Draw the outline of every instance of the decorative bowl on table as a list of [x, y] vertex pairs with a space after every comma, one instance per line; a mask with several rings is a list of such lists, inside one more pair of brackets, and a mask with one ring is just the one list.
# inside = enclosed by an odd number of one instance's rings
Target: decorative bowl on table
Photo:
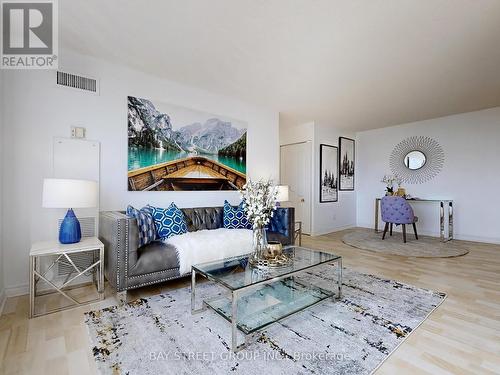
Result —
[[262, 270], [266, 270], [274, 268], [290, 266], [293, 262], [293, 256], [289, 254], [283, 252], [283, 248], [281, 243], [277, 242], [270, 241], [262, 255], [262, 258], [256, 258], [252, 255], [249, 259], [249, 262], [252, 267]]
[[281, 243], [277, 241], [268, 241], [268, 244], [266, 249], [264, 253], [265, 258], [275, 258], [281, 255], [282, 253], [283, 248]]

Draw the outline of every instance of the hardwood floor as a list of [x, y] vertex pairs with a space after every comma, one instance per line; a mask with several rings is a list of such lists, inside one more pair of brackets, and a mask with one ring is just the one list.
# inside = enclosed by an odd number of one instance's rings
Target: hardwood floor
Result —
[[[343, 256], [344, 266], [355, 270], [401, 281], [417, 286], [447, 293], [447, 299], [387, 360], [378, 370], [376, 374], [500, 374], [500, 245], [469, 243], [470, 254], [456, 258], [410, 258], [386, 255], [355, 249], [342, 243], [341, 238], [347, 231], [312, 238], [304, 237], [303, 246], [332, 251]], [[28, 320], [28, 296], [10, 298], [7, 302], [3, 314], [0, 318], [0, 373], [11, 374], [87, 374], [96, 372], [83, 319], [83, 311], [116, 304], [117, 300], [110, 290], [106, 290], [106, 300], [100, 303]], [[171, 289], [190, 285], [187, 279], [138, 290], [129, 294], [133, 298], [152, 295]], [[53, 300], [49, 304], [59, 303]]]

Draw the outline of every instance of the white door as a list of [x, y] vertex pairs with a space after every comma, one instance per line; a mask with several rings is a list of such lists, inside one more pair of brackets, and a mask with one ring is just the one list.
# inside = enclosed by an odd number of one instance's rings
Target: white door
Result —
[[302, 221], [302, 232], [309, 235], [311, 231], [311, 198], [312, 176], [311, 166], [312, 146], [312, 142], [309, 141], [305, 142], [280, 146], [280, 184], [289, 186], [289, 196], [290, 202], [285, 203], [284, 206], [290, 206], [295, 207], [295, 221]]

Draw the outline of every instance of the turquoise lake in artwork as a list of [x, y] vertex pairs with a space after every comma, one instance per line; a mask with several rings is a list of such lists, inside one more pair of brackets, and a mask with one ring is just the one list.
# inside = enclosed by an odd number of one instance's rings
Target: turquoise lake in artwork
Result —
[[172, 161], [191, 156], [202, 156], [220, 163], [242, 173], [246, 174], [246, 159], [233, 156], [225, 156], [214, 154], [192, 154], [185, 152], [181, 152], [167, 151], [162, 149], [129, 147], [128, 152], [128, 169], [129, 171], [162, 163]]

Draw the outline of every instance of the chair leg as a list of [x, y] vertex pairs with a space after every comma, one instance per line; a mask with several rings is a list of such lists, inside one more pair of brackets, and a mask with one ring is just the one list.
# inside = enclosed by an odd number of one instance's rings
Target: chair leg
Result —
[[389, 228], [389, 222], [388, 224], [386, 221], [384, 230], [382, 240], [384, 240], [387, 232]]
[[417, 240], [418, 240], [418, 236], [416, 224], [417, 223], [413, 223], [413, 227], [416, 239]]
[[404, 224], [402, 224], [403, 238], [404, 243], [408, 242], [407, 241], [406, 234], [406, 225]]
[[390, 223], [390, 236], [394, 235], [393, 234], [393, 223]]

